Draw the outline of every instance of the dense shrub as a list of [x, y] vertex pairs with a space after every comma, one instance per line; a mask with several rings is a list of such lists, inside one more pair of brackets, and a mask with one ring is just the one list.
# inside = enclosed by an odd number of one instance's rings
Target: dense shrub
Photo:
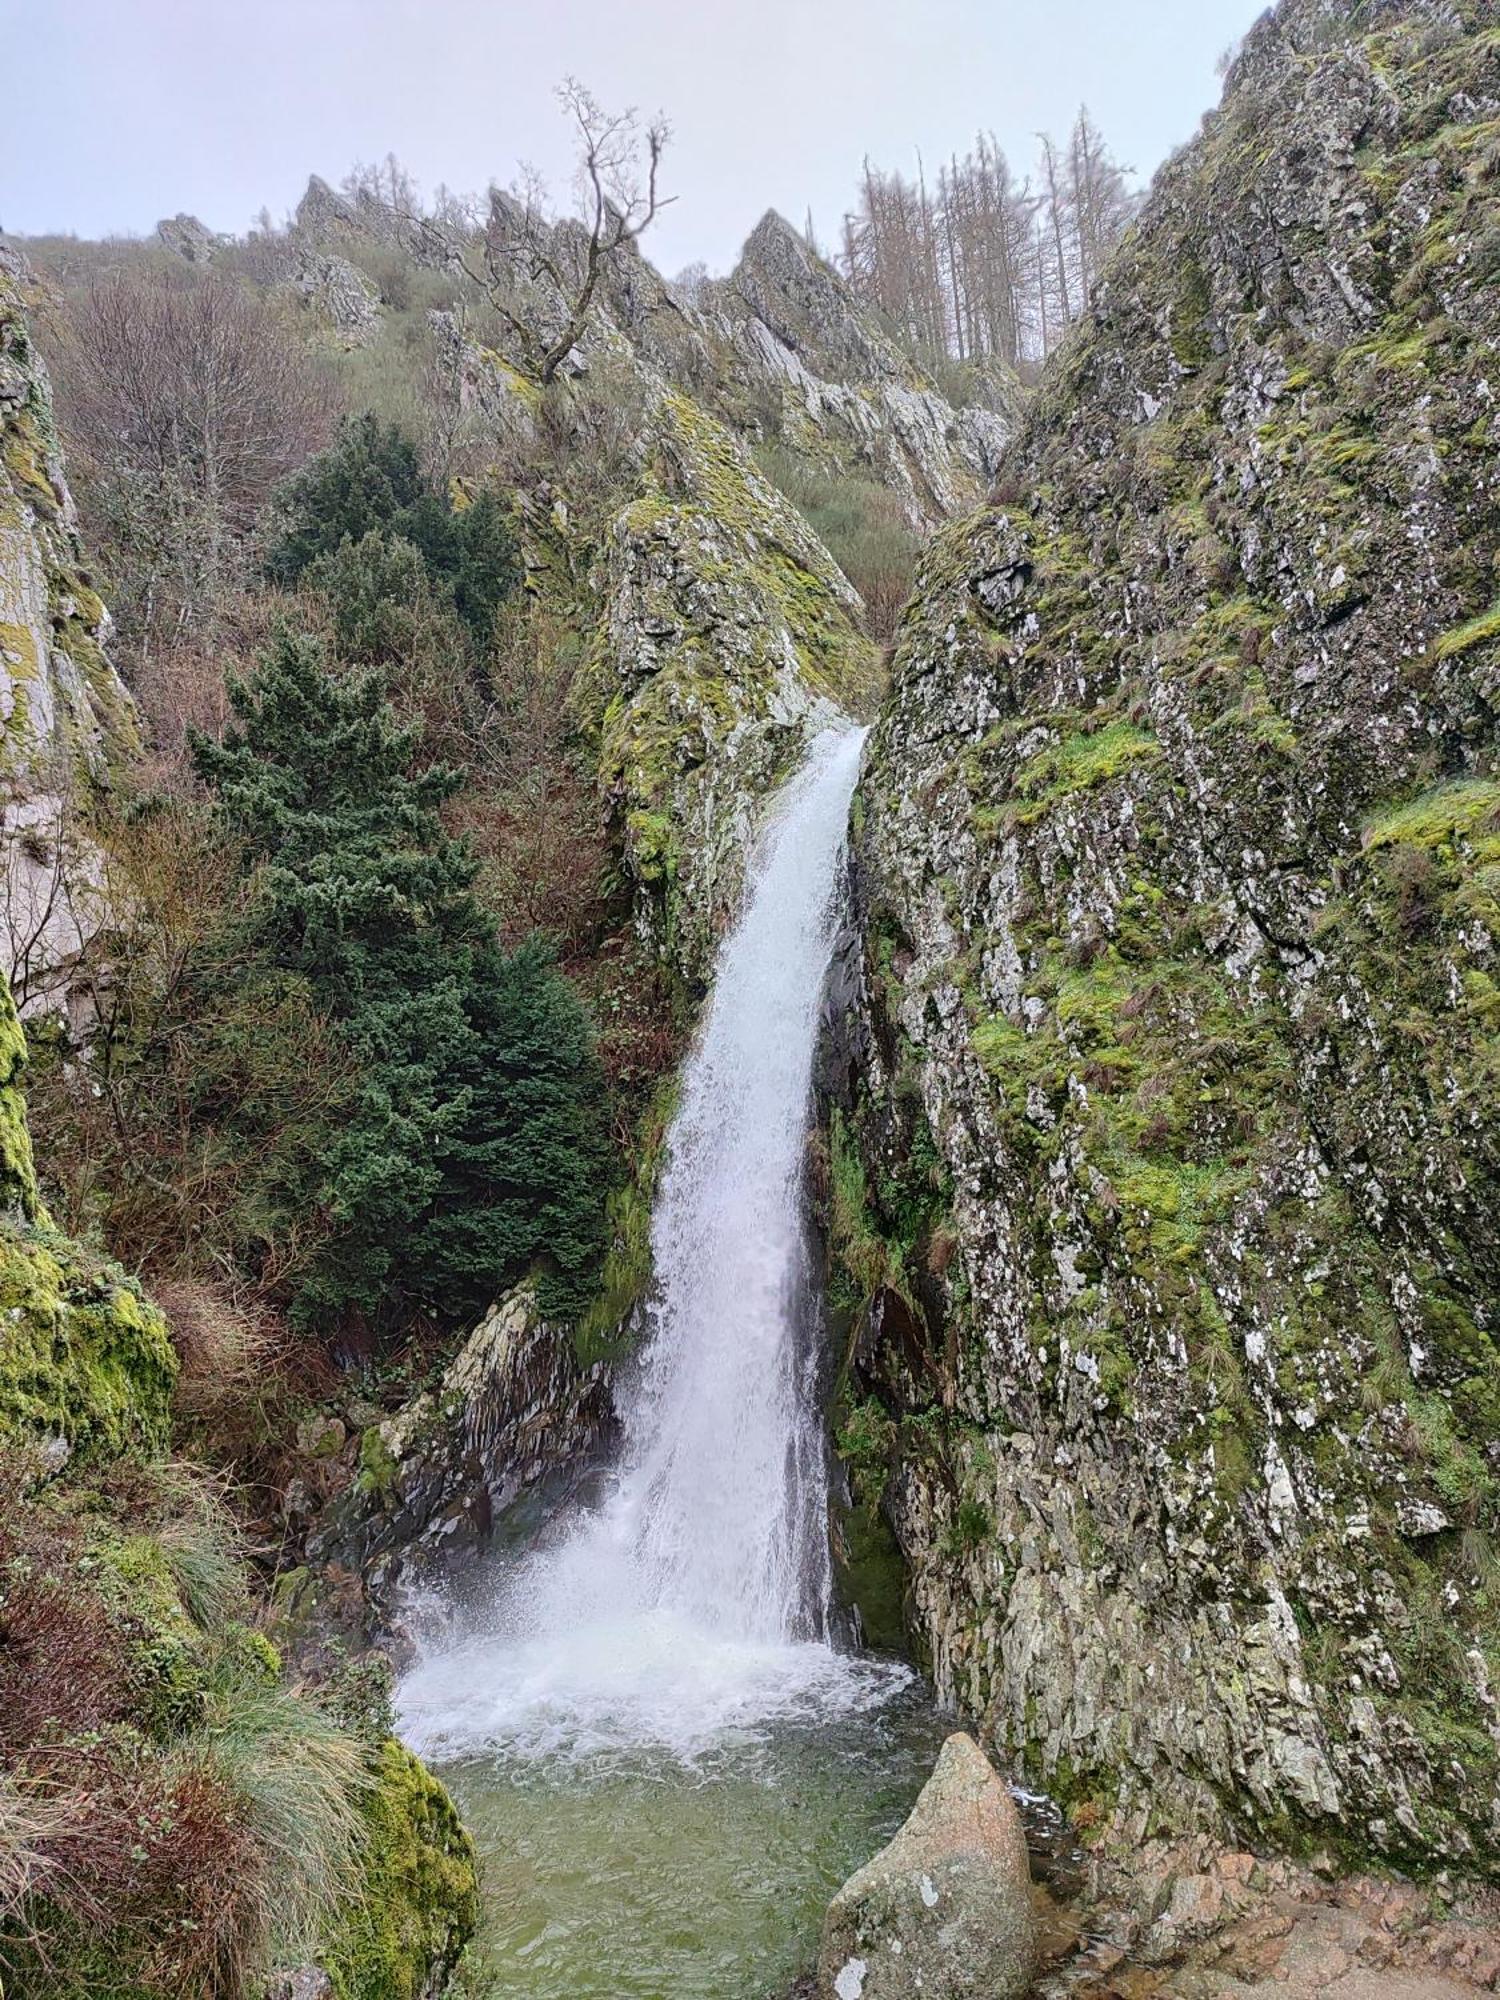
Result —
[[476, 645], [484, 647], [491, 637], [496, 611], [520, 579], [520, 560], [514, 533], [498, 495], [485, 491], [466, 507], [456, 508], [435, 491], [423, 471], [415, 444], [396, 425], [383, 425], [372, 412], [347, 421], [338, 441], [287, 485], [281, 497], [281, 525], [266, 558], [269, 576], [285, 585], [295, 584], [324, 564], [348, 543], [368, 545], [371, 536], [406, 544], [419, 555], [432, 590], [451, 603]]
[[900, 609], [909, 595], [921, 541], [907, 522], [895, 494], [885, 485], [850, 474], [824, 473], [781, 445], [765, 444], [756, 453], [762, 468], [807, 520], [864, 601], [871, 635], [884, 642], [892, 637]]

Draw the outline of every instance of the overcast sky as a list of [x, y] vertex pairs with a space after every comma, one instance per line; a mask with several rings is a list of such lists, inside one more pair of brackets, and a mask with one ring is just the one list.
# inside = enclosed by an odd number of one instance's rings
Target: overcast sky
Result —
[[160, 216], [187, 209], [216, 229], [243, 232], [262, 205], [283, 218], [314, 170], [335, 184], [353, 163], [395, 151], [427, 191], [441, 181], [464, 192], [513, 179], [518, 160], [530, 160], [564, 193], [570, 152], [550, 91], [564, 73], [575, 73], [608, 105], [665, 111], [675, 131], [665, 182], [677, 196], [646, 243], [653, 261], [669, 273], [698, 258], [722, 271], [768, 205], [800, 223], [810, 204], [820, 236], [832, 239], [866, 153], [883, 166], [911, 166], [920, 148], [930, 168], [983, 127], [994, 129], [1016, 163], [1029, 165], [1036, 131], [1062, 131], [1083, 100], [1122, 160], [1147, 176], [1217, 97], [1215, 59], [1258, 15], [1256, 0], [778, 0], [319, 0], [0, 0], [0, 23], [13, 85], [0, 129], [0, 226], [20, 232], [147, 233]]

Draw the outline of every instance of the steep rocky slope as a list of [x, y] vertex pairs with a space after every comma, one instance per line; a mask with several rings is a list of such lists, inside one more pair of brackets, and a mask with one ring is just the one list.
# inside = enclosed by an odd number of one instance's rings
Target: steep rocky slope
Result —
[[985, 406], [953, 408], [923, 371], [853, 299], [844, 281], [776, 211], [769, 211], [751, 234], [728, 281], [706, 287], [701, 309], [715, 346], [725, 400], [770, 430], [783, 445], [829, 476], [863, 474], [892, 489], [913, 527], [928, 528], [950, 517], [985, 487], [1014, 428], [1020, 399], [1015, 381], [1000, 364], [993, 365]]
[[1478, 0], [1286, 0], [1252, 32], [1199, 139], [1173, 161], [1004, 463], [997, 502], [938, 538], [920, 575], [855, 815], [864, 990], [833, 1116], [830, 1213], [843, 1290], [862, 1309], [845, 1449], [862, 1492], [884, 1486], [937, 1681], [1101, 1837], [1205, 1827], [1414, 1861], [1493, 1865], [1500, 1849], [1500, 1273], [1495, 1236], [1500, 1058], [1500, 538], [1494, 420], [1500, 353], [1500, 34]]
[[60, 1004], [66, 997], [67, 968], [90, 924], [89, 901], [96, 866], [88, 825], [92, 802], [118, 762], [137, 747], [132, 704], [107, 655], [108, 615], [86, 572], [55, 429], [50, 379], [28, 327], [29, 270], [18, 254], [0, 246], [0, 910], [11, 968], [25, 1006]]

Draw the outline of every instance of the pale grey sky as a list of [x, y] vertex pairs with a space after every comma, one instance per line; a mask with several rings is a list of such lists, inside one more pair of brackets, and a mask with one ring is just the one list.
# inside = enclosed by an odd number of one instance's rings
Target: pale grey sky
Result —
[[19, 232], [146, 233], [160, 216], [188, 209], [216, 229], [243, 231], [263, 203], [279, 218], [294, 205], [311, 170], [336, 183], [355, 161], [395, 151], [423, 186], [477, 190], [529, 159], [564, 193], [570, 153], [550, 89], [574, 72], [608, 105], [665, 111], [675, 130], [665, 183], [677, 195], [645, 246], [668, 273], [697, 258], [722, 271], [768, 205], [800, 223], [810, 203], [820, 237], [832, 238], [866, 152], [882, 166], [911, 166], [920, 147], [930, 169], [982, 127], [994, 129], [1018, 166], [1030, 166], [1035, 131], [1061, 132], [1084, 100], [1121, 158], [1145, 175], [1192, 132], [1218, 92], [1214, 60], [1260, 13], [1253, 0], [733, 0], [231, 0], [0, 0], [0, 45], [7, 49], [12, 85], [0, 131], [0, 225]]

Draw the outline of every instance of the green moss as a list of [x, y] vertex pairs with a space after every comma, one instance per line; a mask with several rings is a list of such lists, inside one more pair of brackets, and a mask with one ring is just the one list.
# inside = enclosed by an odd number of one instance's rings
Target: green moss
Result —
[[1096, 729], [1078, 732], [1040, 750], [1018, 769], [1014, 782], [1016, 791], [1040, 806], [1050, 806], [1061, 799], [1105, 783], [1142, 758], [1160, 755], [1155, 738], [1128, 721], [1114, 721]]
[[839, 1270], [853, 1283], [853, 1304], [863, 1310], [883, 1290], [890, 1290], [910, 1299], [910, 1287], [902, 1247], [884, 1234], [874, 1213], [869, 1185], [853, 1134], [841, 1111], [833, 1109], [829, 1131], [830, 1194], [829, 1205], [830, 1248]]
[[21, 1082], [27, 1059], [25, 1039], [7, 981], [0, 975], [0, 1213], [26, 1223], [43, 1221]]
[[1378, 849], [1401, 843], [1432, 849], [1450, 845], [1458, 838], [1470, 840], [1488, 835], [1487, 845], [1500, 850], [1500, 780], [1478, 779], [1445, 784], [1367, 821], [1364, 839], [1365, 850]]
[[858, 1496], [838, 1517], [834, 1542], [835, 1569], [841, 1601], [857, 1614], [863, 1643], [881, 1652], [900, 1653], [906, 1645], [906, 1568], [901, 1548], [876, 1499]]
[[339, 2000], [415, 2000], [440, 1989], [478, 1921], [478, 1885], [473, 1847], [446, 1790], [411, 1752], [394, 1739], [387, 1739], [376, 1752], [374, 1786], [364, 1808], [366, 1834], [362, 1890], [323, 1957]]
[[170, 1399], [178, 1365], [162, 1318], [118, 1268], [92, 1257], [54, 1231], [0, 1224], [0, 1313], [5, 1316], [7, 1338], [0, 1359], [0, 1436], [17, 1439], [62, 1435], [83, 1455], [107, 1455], [132, 1447], [161, 1451], [168, 1440]]
[[141, 1728], [161, 1742], [190, 1726], [200, 1714], [208, 1686], [213, 1654], [204, 1634], [185, 1609], [168, 1557], [154, 1535], [138, 1534], [96, 1543], [91, 1555], [105, 1589], [133, 1636], [125, 1647], [135, 1716]]
[[651, 1221], [657, 1184], [665, 1154], [666, 1137], [679, 1097], [679, 1080], [674, 1074], [662, 1081], [643, 1119], [632, 1152], [631, 1174], [606, 1198], [608, 1242], [599, 1293], [581, 1317], [574, 1334], [575, 1350], [584, 1366], [619, 1353], [622, 1330], [634, 1306], [645, 1296], [652, 1277]]
[[1491, 640], [1500, 639], [1500, 603], [1486, 612], [1444, 633], [1432, 644], [1433, 656], [1440, 660], [1460, 656]]
[[1211, 299], [1207, 277], [1200, 262], [1187, 257], [1180, 268], [1177, 294], [1172, 309], [1170, 343], [1175, 358], [1186, 371], [1195, 372], [1207, 365], [1212, 356], [1212, 336], [1209, 318]]
[[398, 1469], [396, 1460], [379, 1424], [370, 1426], [361, 1434], [355, 1490], [363, 1497], [387, 1497], [394, 1489]]
[[4, 656], [8, 673], [13, 681], [35, 681], [39, 676], [39, 664], [35, 639], [28, 627], [17, 623], [0, 620], [0, 655]]

